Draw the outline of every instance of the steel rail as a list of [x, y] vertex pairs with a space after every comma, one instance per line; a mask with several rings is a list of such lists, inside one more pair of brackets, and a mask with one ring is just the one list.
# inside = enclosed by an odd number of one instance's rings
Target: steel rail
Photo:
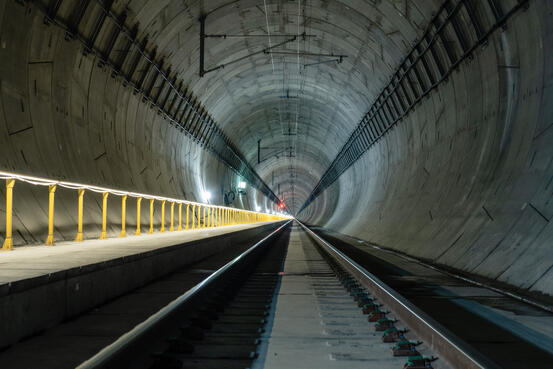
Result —
[[128, 332], [124, 334], [115, 341], [101, 350], [92, 357], [79, 365], [76, 369], [116, 368], [118, 366], [113, 366], [113, 361], [120, 360], [120, 356], [124, 355], [125, 351], [129, 349], [166, 320], [168, 319], [201, 291], [203, 290], [214, 281], [221, 277], [224, 273], [241, 261], [247, 256], [266, 242], [271, 239], [288, 225], [293, 220], [289, 220], [235, 258], [211, 274], [205, 279], [190, 289]]
[[467, 344], [424, 312], [353, 260], [312, 231], [296, 219], [301, 226], [315, 241], [329, 252], [341, 265], [355, 276], [361, 284], [365, 286], [371, 293], [381, 301], [416, 335], [426, 342], [429, 347], [439, 355], [440, 359], [445, 361], [454, 368], [471, 369], [478, 369], [499, 368], [499, 367]]

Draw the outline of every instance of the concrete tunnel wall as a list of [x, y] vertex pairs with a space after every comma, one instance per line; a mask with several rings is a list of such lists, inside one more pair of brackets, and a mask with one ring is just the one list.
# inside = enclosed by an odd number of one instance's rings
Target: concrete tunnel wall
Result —
[[[310, 205], [300, 219], [438, 263], [540, 293], [553, 294], [553, 263], [551, 219], [552, 135], [551, 81], [552, 5], [549, 0], [532, 0], [528, 10], [518, 12], [509, 20], [506, 29], [493, 32], [486, 46], [478, 49], [454, 73]], [[311, 45], [313, 52], [345, 52], [349, 57], [337, 68], [323, 63], [299, 78], [284, 79], [279, 73], [292, 71], [276, 60], [276, 73], [263, 54], [202, 78], [197, 76], [199, 14], [222, 6], [221, 10], [209, 16], [209, 33], [255, 33], [266, 28], [264, 11], [255, 0], [245, 0], [227, 8], [224, 2], [132, 0], [114, 3], [117, 15], [124, 8], [151, 33], [151, 38], [226, 132], [253, 165], [256, 160], [258, 139], [266, 147], [288, 145], [289, 139], [282, 136], [283, 122], [275, 123], [275, 109], [285, 115], [298, 114], [295, 158], [274, 157], [254, 167], [266, 183], [280, 186], [291, 203], [300, 206], [349, 135], [443, 1], [439, 0], [417, 1], [304, 2], [303, 23], [296, 16], [297, 3], [267, 1], [273, 32], [294, 33], [304, 31], [321, 35]], [[80, 43], [65, 40], [61, 28], [43, 25], [43, 15], [14, 1], [0, 2], [1, 35], [0, 56], [1, 125], [0, 168], [13, 171], [197, 200], [202, 189], [210, 189], [219, 205], [222, 192], [234, 187], [238, 179], [230, 170], [172, 126], [118, 80], [111, 79], [109, 69], [98, 68], [93, 56], [83, 56]], [[16, 244], [43, 242], [46, 227], [47, 189], [29, 190], [18, 184], [16, 190]], [[209, 65], [239, 57], [266, 45], [262, 38], [246, 41], [209, 41]], [[56, 226], [56, 239], [73, 239], [76, 210], [76, 194], [58, 190], [56, 212], [61, 219]], [[100, 198], [86, 195], [88, 238], [99, 236]], [[250, 188], [244, 201], [234, 202], [250, 209], [259, 204], [268, 205], [262, 195]], [[111, 236], [118, 234], [120, 200], [110, 201]], [[134, 201], [128, 201], [129, 229], [134, 226]], [[301, 98], [301, 107], [282, 100], [282, 95]], [[516, 0], [506, 0], [503, 4], [511, 6]], [[0, 225], [4, 220], [0, 201]]]
[[[1, 1], [0, 6], [0, 33], [1, 37], [0, 58], [0, 170], [115, 188], [125, 190], [202, 202], [201, 194], [205, 189], [212, 193], [211, 204], [224, 205], [223, 193], [236, 188], [239, 178], [235, 173], [179, 130], [173, 127], [147, 103], [141, 101], [142, 95], [134, 95], [132, 87], [124, 87], [121, 80], [112, 78], [110, 68], [99, 68], [97, 59], [91, 55], [84, 56], [81, 42], [64, 40], [65, 32], [60, 28], [43, 24], [44, 15], [32, 7], [25, 7], [14, 1]], [[44, 243], [47, 234], [48, 188], [18, 182], [14, 189], [14, 245]], [[77, 191], [57, 187], [55, 204], [55, 241], [72, 240], [76, 237], [77, 209]], [[98, 238], [101, 232], [101, 194], [87, 191], [84, 198], [84, 238]], [[121, 198], [111, 195], [108, 199], [108, 236], [118, 236], [121, 228]], [[256, 204], [267, 206], [265, 197], [249, 186], [246, 195], [237, 195], [233, 205], [239, 208], [255, 209]], [[136, 201], [130, 197], [127, 201], [127, 232], [132, 235], [136, 226]], [[3, 242], [5, 218], [5, 183], [0, 184], [0, 243]], [[146, 232], [149, 225], [149, 204], [145, 199], [142, 203], [141, 230]], [[155, 230], [159, 230], [161, 222], [161, 206], [158, 201], [155, 206]], [[167, 203], [165, 220], [168, 228], [170, 207]]]
[[[300, 217], [308, 223], [316, 224], [421, 258], [537, 293], [553, 295], [553, 206], [551, 202], [553, 170], [553, 48], [553, 3], [549, 1], [532, 1], [528, 10], [518, 13], [504, 30], [493, 33], [486, 46], [476, 51], [473, 60], [465, 61], [450, 78], [426, 98], [386, 136], [371, 148], [331, 186], [322, 193]], [[328, 210], [328, 196], [338, 198], [335, 208]]]

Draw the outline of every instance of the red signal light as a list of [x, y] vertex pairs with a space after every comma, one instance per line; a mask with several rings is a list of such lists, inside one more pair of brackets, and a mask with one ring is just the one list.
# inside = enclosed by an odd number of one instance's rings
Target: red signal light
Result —
[[284, 205], [285, 207], [284, 203], [281, 202], [279, 205], [280, 210], [281, 209], [284, 209]]

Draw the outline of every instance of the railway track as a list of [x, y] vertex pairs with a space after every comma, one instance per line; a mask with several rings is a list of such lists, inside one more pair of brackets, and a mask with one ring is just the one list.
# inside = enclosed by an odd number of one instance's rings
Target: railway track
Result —
[[[94, 356], [80, 365], [78, 369], [107, 368], [187, 369], [234, 368], [250, 368], [260, 352], [260, 343], [268, 322], [275, 317], [270, 316], [275, 296], [275, 289], [280, 280], [289, 242], [291, 228], [289, 223], [284, 225], [209, 276], [187, 292]], [[348, 295], [348, 307], [357, 320], [362, 313], [368, 328], [380, 336], [379, 340], [388, 345], [388, 356], [394, 367], [415, 368], [449, 368], [445, 361], [436, 366], [437, 356], [420, 354], [430, 352], [428, 345], [416, 339], [376, 297], [365, 286], [365, 282], [349, 270], [323, 244], [313, 242], [303, 246], [310, 253], [318, 253], [324, 262], [310, 260], [316, 264], [318, 283], [324, 283], [325, 289], [332, 285], [339, 295]], [[295, 226], [295, 232], [310, 232]]]
[[[132, 306], [125, 314], [135, 314], [134, 309], [148, 298], [160, 296], [170, 290], [174, 297], [161, 304], [151, 306], [146, 319], [116, 339], [95, 354], [81, 355], [79, 369], [104, 368], [184, 369], [237, 368], [259, 368], [270, 369], [282, 366], [275, 354], [289, 355], [282, 346], [273, 346], [279, 340], [270, 334], [281, 329], [281, 322], [299, 323], [281, 340], [299, 342], [295, 352], [305, 358], [330, 357], [330, 368], [447, 368], [494, 368], [498, 366], [480, 354], [343, 253], [299, 223], [288, 222], [252, 246], [247, 244], [233, 246], [221, 253], [189, 266], [163, 279], [123, 297], [127, 302], [115, 306], [119, 309]], [[112, 326], [118, 323], [113, 316], [113, 308], [108, 305], [97, 309], [103, 325]], [[313, 325], [305, 324], [286, 315], [296, 310], [313, 321]], [[60, 360], [59, 365], [41, 367], [76, 367], [72, 362]], [[316, 352], [300, 345], [314, 339]], [[285, 281], [292, 281], [292, 290], [285, 288]], [[308, 336], [316, 331], [322, 331], [319, 337]], [[16, 368], [34, 366], [23, 363]], [[314, 364], [297, 368], [319, 367]], [[295, 285], [298, 280], [310, 283]], [[304, 268], [293, 268], [303, 262]]]

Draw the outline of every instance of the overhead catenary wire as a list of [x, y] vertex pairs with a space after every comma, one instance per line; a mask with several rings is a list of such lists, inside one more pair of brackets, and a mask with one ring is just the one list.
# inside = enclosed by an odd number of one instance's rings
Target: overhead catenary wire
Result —
[[[269, 46], [269, 52], [271, 61], [272, 69], [273, 75], [275, 71], [274, 60], [272, 52], [272, 48], [271, 35], [269, 22], [268, 15], [266, 0], [263, 0], [264, 4], [264, 8], [266, 24], [268, 38]], [[281, 109], [280, 102], [279, 100], [278, 106], [279, 116], [279, 120], [281, 129], [282, 131], [282, 114]]]

